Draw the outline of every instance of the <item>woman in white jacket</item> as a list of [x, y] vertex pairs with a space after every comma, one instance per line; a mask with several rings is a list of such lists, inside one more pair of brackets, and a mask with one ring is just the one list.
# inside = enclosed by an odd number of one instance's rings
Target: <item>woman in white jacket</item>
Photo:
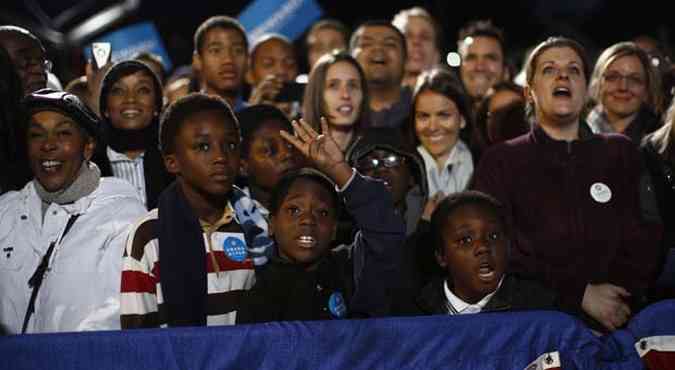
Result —
[[0, 331], [8, 334], [119, 329], [119, 294], [122, 254], [130, 225], [146, 212], [136, 192], [127, 182], [113, 178], [101, 178], [98, 168], [89, 160], [93, 154], [98, 134], [98, 119], [76, 96], [67, 93], [43, 89], [26, 97], [25, 103], [28, 114], [27, 143], [29, 162], [35, 179], [19, 191], [6, 193], [0, 199]]

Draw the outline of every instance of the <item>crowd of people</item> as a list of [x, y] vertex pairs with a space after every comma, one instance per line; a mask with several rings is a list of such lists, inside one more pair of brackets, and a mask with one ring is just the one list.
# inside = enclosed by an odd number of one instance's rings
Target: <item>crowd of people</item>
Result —
[[675, 130], [675, 108], [670, 65], [650, 39], [618, 40], [592, 62], [580, 42], [554, 35], [530, 49], [520, 79], [506, 60], [506, 33], [488, 20], [469, 21], [458, 33], [459, 67], [442, 63], [440, 26], [431, 14], [419, 7], [402, 10], [390, 20], [369, 20], [352, 31], [335, 19], [318, 20], [305, 35], [308, 70], [306, 85], [294, 82], [301, 73], [295, 45], [283, 35], [267, 34], [251, 41], [238, 21], [226, 15], [207, 18], [195, 31], [192, 64], [169, 75], [157, 55], [144, 53], [99, 67], [91, 60], [84, 72], [62, 89], [50, 82], [51, 66], [42, 41], [27, 29], [0, 25], [0, 168], [0, 333], [9, 334], [235, 324], [290, 320], [314, 320], [554, 309], [576, 316], [599, 335], [623, 327], [642, 307], [675, 296]]

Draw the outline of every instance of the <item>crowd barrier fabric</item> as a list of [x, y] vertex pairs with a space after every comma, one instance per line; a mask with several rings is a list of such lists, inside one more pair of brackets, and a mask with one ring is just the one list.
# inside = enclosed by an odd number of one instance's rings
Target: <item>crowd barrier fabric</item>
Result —
[[27, 335], [0, 337], [0, 369], [9, 369], [326, 369], [555, 369], [552, 359], [558, 359], [561, 369], [616, 369], [635, 370], [645, 368], [635, 346], [640, 338], [675, 335], [675, 301], [665, 301], [651, 306], [636, 316], [626, 328], [604, 337], [596, 337], [577, 319], [562, 313], [541, 311], [522, 313], [491, 313], [461, 316], [441, 316], [312, 322], [285, 322], [225, 327], [187, 328]]

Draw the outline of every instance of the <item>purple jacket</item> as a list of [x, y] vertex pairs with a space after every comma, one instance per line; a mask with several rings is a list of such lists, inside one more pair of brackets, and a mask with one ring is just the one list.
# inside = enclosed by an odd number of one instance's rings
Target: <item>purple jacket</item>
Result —
[[638, 183], [640, 172], [639, 154], [626, 136], [613, 134], [605, 135], [581, 134], [582, 138], [573, 142], [557, 141], [548, 136], [538, 125], [529, 133], [491, 148], [483, 157], [476, 172], [472, 188], [491, 194], [504, 204], [512, 225], [512, 242], [509, 268], [511, 272], [539, 280], [559, 294], [561, 308], [579, 313], [586, 284], [607, 282], [624, 287], [636, 297], [641, 297], [654, 276], [661, 233], [660, 227], [643, 223], [640, 218]]

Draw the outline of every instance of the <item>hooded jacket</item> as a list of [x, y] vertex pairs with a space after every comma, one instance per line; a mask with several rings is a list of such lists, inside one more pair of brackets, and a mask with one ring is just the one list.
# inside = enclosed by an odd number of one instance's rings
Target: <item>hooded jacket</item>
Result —
[[402, 136], [397, 130], [391, 129], [372, 128], [364, 131], [349, 148], [346, 154], [346, 158], [349, 164], [354, 167], [356, 162], [374, 150], [385, 150], [396, 154], [405, 157], [409, 166], [411, 175], [413, 176], [415, 185], [409, 189], [405, 199], [406, 203], [404, 218], [406, 222], [406, 235], [409, 236], [413, 234], [417, 228], [421, 216], [428, 197], [428, 188], [424, 162], [416, 150], [409, 150]]

